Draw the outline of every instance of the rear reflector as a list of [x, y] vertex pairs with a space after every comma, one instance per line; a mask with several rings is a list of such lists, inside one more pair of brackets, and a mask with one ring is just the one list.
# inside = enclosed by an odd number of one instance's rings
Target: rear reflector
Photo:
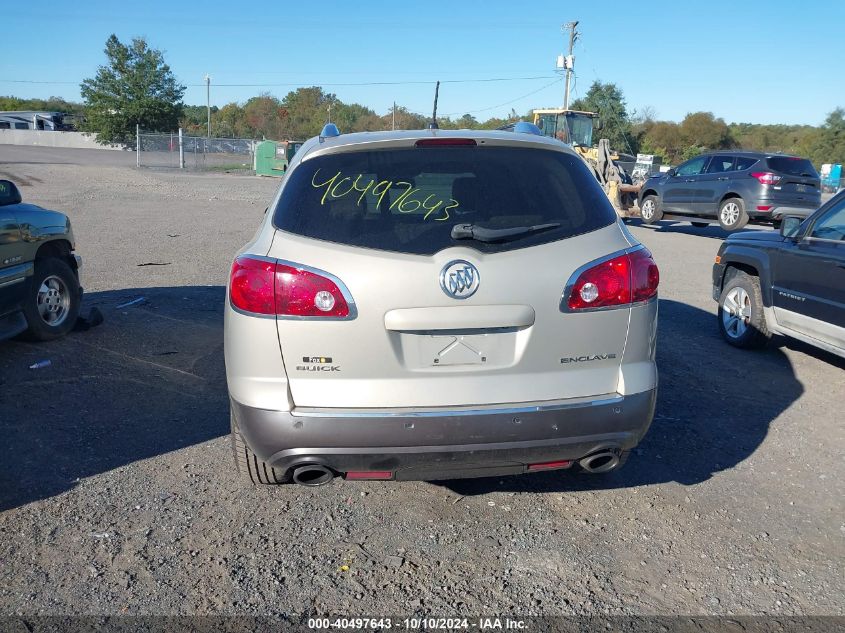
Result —
[[450, 138], [446, 137], [442, 138], [420, 139], [415, 143], [415, 147], [432, 147], [455, 146], [476, 146], [477, 144], [474, 139], [466, 138]]
[[536, 471], [560, 469], [571, 467], [572, 461], [568, 460], [559, 460], [561, 461], [556, 461], [540, 463], [530, 464], [526, 467], [528, 471]]
[[581, 273], [573, 285], [567, 300], [568, 310], [573, 311], [626, 306], [632, 304], [646, 301], [656, 296], [659, 282], [659, 271], [649, 251], [644, 248], [619, 256], [596, 265]]
[[254, 314], [305, 317], [322, 317], [345, 318], [350, 315], [350, 309], [346, 299], [336, 283], [330, 278], [311, 271], [273, 261], [241, 256], [234, 260], [230, 276], [229, 291], [231, 304], [239, 310]]
[[757, 179], [761, 184], [768, 185], [775, 185], [779, 183], [782, 177], [770, 172], [754, 172], [750, 175]]
[[346, 479], [351, 480], [389, 480], [393, 478], [393, 471], [351, 471], [346, 473]]
[[773, 205], [759, 205], [756, 207], [758, 211], [766, 212], [771, 210], [773, 207]]

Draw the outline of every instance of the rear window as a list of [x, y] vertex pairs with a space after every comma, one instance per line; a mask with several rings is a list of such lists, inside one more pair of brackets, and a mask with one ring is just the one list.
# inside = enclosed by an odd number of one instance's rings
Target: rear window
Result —
[[[465, 246], [484, 252], [499, 252], [546, 243], [584, 233], [612, 224], [617, 216], [597, 182], [579, 158], [557, 151], [503, 147], [427, 147], [337, 153], [307, 160], [289, 174], [274, 214], [274, 225], [281, 230], [316, 239], [360, 247], [428, 256], [448, 247]], [[560, 225], [513, 238], [490, 242], [451, 237], [455, 224], [468, 224], [493, 230], [551, 224]]]
[[769, 157], [766, 162], [771, 170], [794, 176], [818, 177], [818, 174], [809, 160], [803, 158], [782, 156], [776, 157]]

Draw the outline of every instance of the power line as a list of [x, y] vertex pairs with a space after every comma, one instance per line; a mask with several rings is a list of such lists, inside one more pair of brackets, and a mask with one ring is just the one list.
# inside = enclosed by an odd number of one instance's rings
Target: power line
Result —
[[441, 115], [448, 117], [463, 114], [471, 114], [483, 112], [506, 106], [538, 93], [563, 80], [562, 78], [558, 78], [538, 89], [511, 100], [507, 102], [484, 108], [473, 110], [448, 113]]
[[[307, 84], [325, 87], [351, 87], [409, 85], [433, 85], [437, 80], [407, 80], [403, 81], [346, 82], [318, 82], [314, 81], [290, 83], [219, 83], [214, 85], [218, 87], [253, 87], [258, 88], [263, 87], [267, 88], [274, 87], [299, 87]], [[443, 84], [478, 83], [520, 81], [528, 81], [548, 79], [549, 75], [527, 77], [480, 78], [441, 80]], [[40, 84], [49, 85], [78, 85], [82, 82], [64, 81], [20, 80], [0, 79], [0, 83]], [[182, 84], [188, 87], [206, 87], [205, 83], [199, 84]]]

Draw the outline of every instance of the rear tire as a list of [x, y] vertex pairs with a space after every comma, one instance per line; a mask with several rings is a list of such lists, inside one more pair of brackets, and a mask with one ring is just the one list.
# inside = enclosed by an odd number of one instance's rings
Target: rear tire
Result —
[[759, 278], [740, 270], [733, 269], [735, 273], [724, 283], [718, 306], [718, 324], [723, 337], [729, 344], [739, 348], [752, 349], [764, 347], [772, 335], [767, 326], [763, 309], [763, 301]]
[[721, 203], [718, 218], [720, 226], [726, 231], [730, 232], [738, 230], [744, 227], [749, 222], [749, 217], [746, 212], [744, 202], [739, 198], [728, 198]]
[[23, 312], [28, 325], [28, 330], [23, 336], [29, 340], [48, 341], [63, 337], [71, 331], [76, 323], [80, 308], [81, 298], [79, 281], [75, 273], [64, 260], [53, 257], [35, 260], [33, 277], [23, 307]]
[[660, 206], [657, 196], [649, 195], [644, 198], [640, 211], [641, 218], [645, 224], [652, 224], [663, 219], [663, 212]]
[[249, 448], [240, 433], [234, 413], [230, 409], [230, 418], [232, 449], [236, 467], [243, 483], [274, 485], [287, 483], [290, 479], [287, 473], [273, 467], [258, 458]]

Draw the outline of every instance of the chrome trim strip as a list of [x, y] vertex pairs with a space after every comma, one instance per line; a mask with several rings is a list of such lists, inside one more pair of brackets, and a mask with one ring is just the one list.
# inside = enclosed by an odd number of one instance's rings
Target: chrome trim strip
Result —
[[25, 277], [21, 277], [8, 281], [4, 281], [0, 282], [0, 288], [4, 288], [15, 284], [24, 282], [25, 281]]
[[31, 275], [34, 269], [34, 264], [31, 262], [26, 262], [21, 264], [17, 264], [6, 268], [0, 269], [0, 287], [9, 285], [23, 281], [27, 275]]
[[626, 309], [640, 305], [644, 305], [655, 299], [656, 301], [656, 296], [646, 301], [622, 305], [612, 306], [605, 306], [593, 308], [585, 308], [577, 310], [570, 310], [568, 306], [568, 299], [571, 294], [575, 284], [582, 273], [591, 268], [601, 264], [624, 254], [629, 254], [643, 249], [646, 247], [641, 243], [634, 246], [620, 250], [582, 265], [574, 271], [567, 281], [562, 294], [559, 306], [560, 311], [564, 313], [574, 314], [613, 310]]
[[292, 409], [291, 414], [296, 417], [337, 418], [415, 418], [448, 417], [534, 413], [538, 412], [611, 405], [620, 403], [624, 401], [624, 396], [618, 395], [594, 400], [582, 400], [578, 402], [556, 402], [552, 404], [543, 404], [527, 406], [481, 409], [476, 408], [417, 411], [408, 410], [404, 411], [385, 411], [381, 410], [357, 411], [340, 410], [336, 412], [325, 410]]
[[234, 311], [244, 315], [262, 318], [273, 318], [277, 320], [304, 321], [318, 321], [322, 322], [335, 321], [349, 321], [358, 317], [357, 305], [345, 284], [336, 276], [324, 270], [283, 259], [246, 253], [242, 253], [237, 256], [283, 265], [313, 273], [324, 277], [335, 283], [345, 300], [349, 309], [349, 315], [345, 317], [323, 316], [314, 317], [308, 316], [266, 315], [244, 311], [233, 305], [230, 297], [229, 304]]

